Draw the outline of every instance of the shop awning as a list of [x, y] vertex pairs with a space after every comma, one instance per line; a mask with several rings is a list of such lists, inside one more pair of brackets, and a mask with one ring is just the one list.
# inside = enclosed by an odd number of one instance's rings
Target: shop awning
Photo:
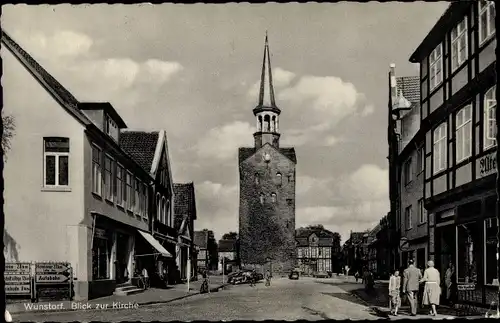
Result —
[[158, 253], [165, 257], [172, 258], [173, 258], [172, 254], [165, 249], [152, 235], [146, 232], [138, 230], [141, 235], [150, 243], [152, 247], [158, 251]]

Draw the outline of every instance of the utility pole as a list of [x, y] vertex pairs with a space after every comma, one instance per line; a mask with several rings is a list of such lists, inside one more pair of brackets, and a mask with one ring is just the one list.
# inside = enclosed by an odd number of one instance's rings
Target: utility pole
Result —
[[190, 289], [190, 285], [191, 267], [191, 263], [190, 250], [190, 246], [188, 246], [187, 251], [188, 249], [187, 256], [187, 288], [188, 294]]
[[225, 263], [224, 261], [225, 257], [222, 257], [222, 282], [224, 285], [225, 281]]

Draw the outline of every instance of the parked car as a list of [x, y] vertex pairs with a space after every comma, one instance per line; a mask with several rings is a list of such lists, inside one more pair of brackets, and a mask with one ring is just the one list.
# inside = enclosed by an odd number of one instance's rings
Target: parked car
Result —
[[233, 274], [228, 275], [228, 283], [230, 283], [234, 285], [239, 284], [245, 283], [249, 283], [251, 278], [253, 278], [255, 282], [257, 282], [264, 279], [264, 275], [260, 273], [256, 273], [250, 270], [243, 270], [245, 271], [240, 271], [236, 272]]
[[298, 280], [299, 278], [299, 272], [295, 270], [293, 270], [289, 275], [289, 279], [292, 280]]

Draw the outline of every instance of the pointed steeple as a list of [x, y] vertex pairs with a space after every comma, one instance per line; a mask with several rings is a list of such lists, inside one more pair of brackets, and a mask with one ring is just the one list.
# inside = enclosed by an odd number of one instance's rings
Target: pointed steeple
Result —
[[264, 51], [262, 67], [260, 87], [258, 106], [263, 107], [276, 107], [275, 101], [273, 84], [272, 79], [272, 70], [271, 65], [269, 47], [267, 30], [266, 33]]

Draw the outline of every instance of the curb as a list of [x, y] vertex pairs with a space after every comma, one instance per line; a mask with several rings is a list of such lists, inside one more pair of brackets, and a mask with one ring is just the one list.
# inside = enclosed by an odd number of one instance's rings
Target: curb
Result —
[[[66, 308], [58, 310], [32, 310], [28, 311], [16, 310], [10, 311], [6, 306], [6, 310], [8, 310], [11, 315], [14, 314], [37, 313], [47, 313], [54, 314], [70, 312], [78, 312], [87, 311], [84, 309], [78, 309]], [[145, 302], [140, 302], [134, 303], [140, 306], [144, 306], [158, 304], [164, 304], [188, 298], [192, 296], [198, 295], [200, 294], [199, 290], [191, 293], [174, 298], [166, 300], [149, 301]], [[230, 285], [226, 283], [227, 284], [219, 285], [210, 289], [210, 292], [218, 292], [219, 290], [223, 290], [225, 286]], [[112, 308], [106, 308], [104, 309], [98, 309], [101, 310], [112, 310]]]

